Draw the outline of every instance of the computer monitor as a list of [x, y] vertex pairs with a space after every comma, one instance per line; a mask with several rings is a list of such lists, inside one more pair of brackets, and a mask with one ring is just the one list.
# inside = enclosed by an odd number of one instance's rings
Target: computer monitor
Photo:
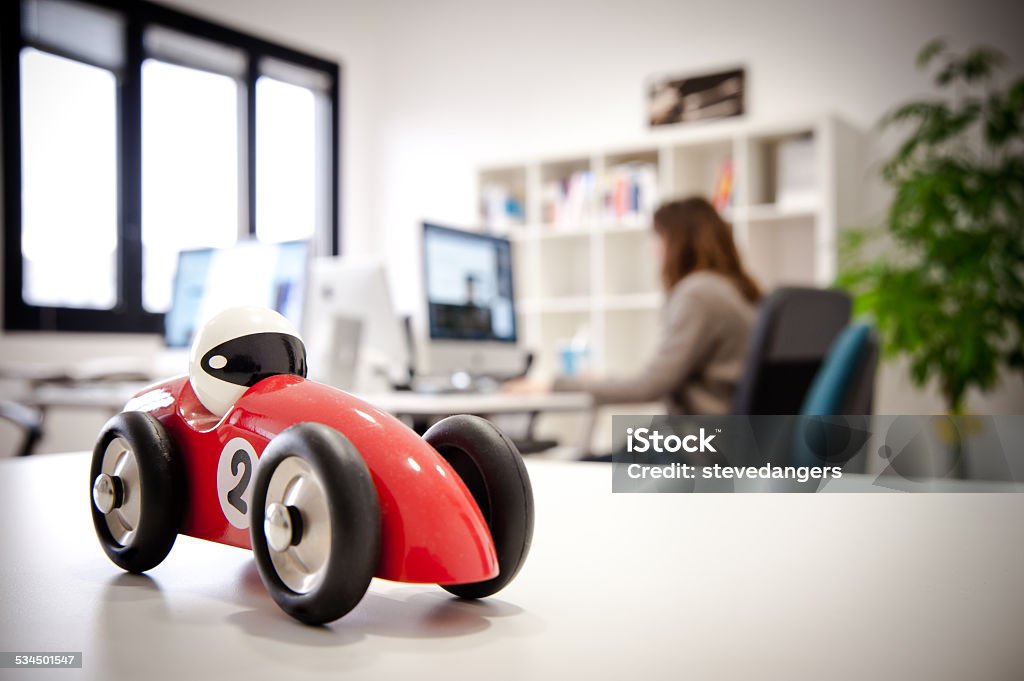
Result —
[[225, 249], [205, 248], [179, 252], [171, 306], [164, 318], [164, 343], [171, 348], [188, 348], [201, 324], [221, 310], [237, 305], [257, 305], [273, 308], [291, 321], [297, 328], [301, 328], [310, 244], [304, 240], [271, 244], [247, 241]]
[[511, 244], [508, 240], [486, 234], [464, 231], [429, 223], [423, 223], [423, 262], [430, 345], [427, 362], [431, 372], [465, 371], [470, 373], [497, 376], [515, 375], [520, 370], [524, 355], [517, 347], [518, 338], [512, 270]]
[[311, 377], [344, 389], [353, 389], [371, 393], [389, 389], [394, 384], [407, 384], [410, 379], [410, 349], [404, 324], [394, 310], [384, 267], [375, 260], [351, 257], [317, 258], [312, 262], [305, 334]]
[[458, 230], [425, 223], [423, 227], [423, 245], [430, 338], [436, 340], [491, 341], [515, 343], [517, 338], [510, 244], [508, 240], [488, 235]]

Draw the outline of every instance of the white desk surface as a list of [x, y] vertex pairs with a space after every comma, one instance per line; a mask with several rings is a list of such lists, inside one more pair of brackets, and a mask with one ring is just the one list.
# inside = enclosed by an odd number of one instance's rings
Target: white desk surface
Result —
[[114, 413], [119, 412], [128, 400], [148, 383], [97, 382], [84, 384], [45, 384], [24, 390], [20, 395], [13, 396], [19, 401], [31, 405], [46, 408], [74, 408], [105, 410]]
[[[586, 393], [554, 393], [543, 395], [510, 394], [501, 392], [428, 394], [408, 392], [387, 392], [361, 395], [363, 399], [388, 412], [411, 416], [432, 416], [459, 413], [492, 414], [542, 412], [576, 412], [588, 410], [592, 405], [592, 398]], [[75, 385], [53, 384], [40, 386], [20, 397], [22, 401], [44, 407], [87, 408], [106, 409], [113, 413], [119, 411], [126, 401], [146, 384], [121, 382]]]
[[497, 392], [489, 393], [457, 393], [427, 394], [408, 392], [390, 392], [362, 395], [361, 398], [390, 413], [414, 416], [446, 415], [460, 413], [493, 414], [533, 412], [575, 412], [589, 410], [594, 402], [588, 393], [555, 393], [536, 395]]
[[181, 537], [165, 562], [146, 576], [127, 576], [106, 559], [95, 539], [88, 511], [87, 456], [80, 454], [44, 456], [0, 463], [0, 650], [84, 651], [83, 670], [0, 670], [2, 679], [271, 679], [282, 681], [311, 678], [420, 679], [802, 679], [1021, 679], [1024, 668], [1024, 544], [1021, 540], [1023, 494], [611, 495], [609, 466], [529, 461], [536, 497], [536, 532], [532, 552], [519, 578], [496, 597], [480, 602], [460, 602], [434, 586], [375, 582], [359, 607], [325, 629], [302, 626], [280, 612], [263, 589], [249, 552]]

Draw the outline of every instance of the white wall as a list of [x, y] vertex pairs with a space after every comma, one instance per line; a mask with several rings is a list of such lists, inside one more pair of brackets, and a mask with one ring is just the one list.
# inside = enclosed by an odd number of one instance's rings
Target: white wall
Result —
[[1018, 38], [1024, 12], [1016, 9], [1016, 21], [1008, 20], [1006, 3], [917, 1], [825, 2], [818, 0], [787, 0], [768, 2], [666, 2], [657, 0], [488, 3], [465, 0], [408, 3], [405, 13], [388, 27], [389, 49], [382, 56], [377, 121], [380, 131], [377, 219], [389, 237], [389, 254], [408, 284], [400, 287], [404, 303], [411, 308], [419, 298], [414, 224], [423, 217], [470, 225], [475, 219], [472, 185], [475, 166], [497, 160], [593, 149], [620, 139], [636, 139], [646, 133], [643, 108], [644, 78], [659, 72], [686, 71], [739, 63], [747, 65], [749, 118], [773, 120], [831, 111], [866, 129], [894, 103], [927, 90], [928, 81], [913, 69], [914, 54], [925, 41], [940, 35], [954, 35], [958, 43], [990, 42], [1011, 53], [1017, 66], [1024, 64], [1024, 42]]
[[[1024, 72], [1023, 6], [1019, 3], [917, 0], [849, 2], [810, 0], [707, 2], [534, 0], [506, 3], [445, 0], [409, 4], [388, 28], [389, 49], [381, 55], [377, 118], [379, 129], [377, 219], [388, 240], [386, 252], [401, 306], [415, 312], [421, 299], [417, 224], [422, 218], [467, 226], [475, 222], [474, 175], [477, 166], [500, 161], [593, 150], [646, 135], [643, 82], [654, 73], [697, 70], [740, 63], [748, 70], [748, 112], [750, 119], [767, 121], [834, 112], [866, 131], [894, 104], [928, 91], [931, 82], [913, 68], [917, 50], [935, 36], [950, 36], [955, 45], [993, 44], [1008, 54], [1012, 74]], [[877, 410], [890, 413], [941, 413], [945, 409], [935, 390], [919, 391], [909, 385], [903, 365], [889, 365], [880, 373]], [[1020, 413], [1024, 408], [1024, 384], [1019, 375], [984, 400], [975, 395], [971, 407], [979, 411]]]
[[[498, 2], [474, 0], [376, 1], [340, 0], [164, 0], [173, 5], [344, 62], [342, 164], [344, 244], [348, 252], [378, 253], [389, 261], [395, 295], [402, 311], [418, 312], [420, 297], [418, 224], [423, 218], [467, 226], [475, 221], [474, 170], [483, 163], [592, 149], [647, 134], [643, 115], [644, 81], [651, 74], [696, 70], [740, 63], [748, 68], [748, 117], [764, 121], [832, 112], [865, 129], [896, 102], [927, 91], [927, 81], [913, 69], [914, 54], [925, 41], [946, 34], [960, 45], [990, 43], [1006, 51], [1016, 72], [1024, 71], [1024, 43], [1019, 37], [1024, 18], [1020, 3], [946, 0], [876, 0], [853, 2], [802, 0], [688, 2], [657, 0], [582, 0]], [[38, 335], [0, 336], [2, 360], [41, 361], [57, 356], [82, 356], [109, 349], [104, 343], [76, 343], [66, 336], [38, 339]], [[881, 378], [880, 411], [941, 411], [941, 402], [908, 388], [901, 372], [888, 371]], [[1021, 411], [1024, 389], [1018, 380], [992, 403], [974, 403], [979, 410]], [[156, 346], [152, 340], [129, 339], [114, 344], [116, 352], [147, 353]]]

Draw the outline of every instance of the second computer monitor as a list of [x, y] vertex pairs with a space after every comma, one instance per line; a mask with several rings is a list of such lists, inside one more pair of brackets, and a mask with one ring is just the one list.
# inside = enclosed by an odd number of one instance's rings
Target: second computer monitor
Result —
[[496, 341], [515, 344], [517, 338], [516, 320], [512, 278], [511, 250], [509, 240], [482, 234], [462, 231], [427, 223], [423, 227], [423, 251], [430, 340]]
[[318, 258], [312, 263], [305, 331], [311, 377], [345, 389], [354, 389], [371, 393], [389, 389], [390, 384], [408, 383], [410, 376], [410, 348], [403, 323], [393, 308], [386, 274], [382, 265], [372, 259], [346, 258]]
[[467, 232], [425, 223], [423, 227], [423, 250], [429, 341], [424, 354], [425, 372], [436, 376], [460, 374], [501, 379], [521, 374], [526, 362], [526, 354], [519, 345], [512, 274], [511, 246], [508, 240], [479, 233]]
[[277, 243], [243, 242], [229, 248], [208, 248], [180, 251], [173, 289], [172, 305], [165, 315], [165, 344], [171, 348], [187, 348], [201, 325], [213, 315], [229, 307], [244, 305], [253, 305], [273, 308], [287, 318], [297, 327], [301, 326], [310, 245], [305, 240]]

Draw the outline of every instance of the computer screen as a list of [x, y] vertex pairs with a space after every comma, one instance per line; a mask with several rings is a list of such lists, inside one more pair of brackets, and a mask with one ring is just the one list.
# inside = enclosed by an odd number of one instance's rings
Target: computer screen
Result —
[[291, 321], [297, 328], [301, 327], [306, 274], [309, 256], [309, 244], [305, 240], [272, 244], [248, 242], [224, 249], [211, 248], [181, 251], [179, 255], [171, 307], [165, 316], [165, 345], [173, 348], [189, 346], [199, 326], [216, 313], [228, 307], [243, 305], [258, 305], [275, 309]]
[[514, 343], [517, 339], [510, 243], [505, 239], [423, 223], [423, 242], [424, 265], [430, 337], [434, 340], [488, 340]]

